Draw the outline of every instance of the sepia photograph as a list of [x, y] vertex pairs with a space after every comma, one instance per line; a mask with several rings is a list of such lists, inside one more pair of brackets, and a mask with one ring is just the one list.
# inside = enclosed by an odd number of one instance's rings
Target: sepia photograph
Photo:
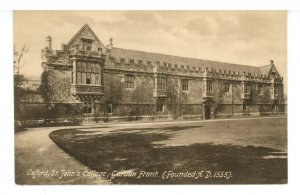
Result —
[[71, 185], [168, 184], [288, 184], [287, 117], [288, 98], [287, 85], [287, 11], [145, 11], [39, 11], [13, 11], [13, 45], [14, 117], [15, 183], [19, 185]]

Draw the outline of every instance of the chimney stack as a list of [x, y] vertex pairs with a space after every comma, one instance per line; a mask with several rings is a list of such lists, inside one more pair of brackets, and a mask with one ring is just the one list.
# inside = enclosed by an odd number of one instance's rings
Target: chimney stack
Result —
[[49, 34], [46, 38], [46, 48], [50, 49], [51, 51], [52, 49], [52, 39], [50, 35]]
[[272, 60], [270, 60], [270, 65], [274, 65], [274, 61]]
[[109, 40], [109, 46], [108, 44], [109, 49], [112, 49], [113, 47], [113, 39], [111, 37]]
[[62, 51], [66, 51], [67, 49], [67, 45], [63, 43], [61, 45], [61, 49]]

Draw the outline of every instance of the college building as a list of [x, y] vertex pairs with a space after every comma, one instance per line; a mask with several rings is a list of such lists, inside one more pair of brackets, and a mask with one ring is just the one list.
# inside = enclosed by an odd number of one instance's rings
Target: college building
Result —
[[66, 44], [62, 44], [60, 50], [53, 50], [52, 45], [52, 37], [46, 37], [46, 46], [42, 50], [42, 65], [48, 77], [41, 82], [46, 82], [49, 87], [47, 101], [75, 104], [79, 105], [83, 116], [92, 120], [106, 121], [113, 120], [168, 119], [205, 119], [269, 115], [285, 113], [283, 86], [283, 79], [278, 72], [272, 60], [261, 66], [257, 67], [183, 57], [113, 47], [113, 39], [109, 39], [109, 45], [104, 45], [88, 25], [86, 24]]

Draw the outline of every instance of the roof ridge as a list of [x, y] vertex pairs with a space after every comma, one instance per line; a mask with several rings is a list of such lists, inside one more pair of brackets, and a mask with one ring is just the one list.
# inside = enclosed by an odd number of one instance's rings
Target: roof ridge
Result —
[[272, 66], [272, 64], [268, 64], [270, 65], [266, 65], [260, 66], [260, 68], [269, 67], [267, 66]]
[[241, 64], [226, 62], [224, 62], [212, 60], [203, 59], [191, 57], [178, 56], [169, 54], [158, 53], [145, 51], [141, 50], [127, 49], [125, 48], [113, 47], [113, 49], [119, 49], [131, 51], [135, 52], [139, 52], [157, 55], [163, 56], [167, 56], [172, 57], [188, 59], [197, 60], [205, 61], [210, 62], [226, 64], [232, 65], [243, 66], [245, 67], [258, 68], [258, 69], [262, 66], [254, 66]]

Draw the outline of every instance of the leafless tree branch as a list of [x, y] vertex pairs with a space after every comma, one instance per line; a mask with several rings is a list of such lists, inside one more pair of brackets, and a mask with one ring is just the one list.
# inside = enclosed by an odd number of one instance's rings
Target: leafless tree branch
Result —
[[25, 62], [23, 62], [23, 59], [25, 55], [29, 52], [29, 47], [24, 44], [19, 52], [18, 49], [17, 51], [15, 44], [13, 48], [14, 49], [13, 53], [14, 57], [14, 69], [16, 69], [16, 74], [19, 75], [20, 73], [20, 69], [24, 66]]

